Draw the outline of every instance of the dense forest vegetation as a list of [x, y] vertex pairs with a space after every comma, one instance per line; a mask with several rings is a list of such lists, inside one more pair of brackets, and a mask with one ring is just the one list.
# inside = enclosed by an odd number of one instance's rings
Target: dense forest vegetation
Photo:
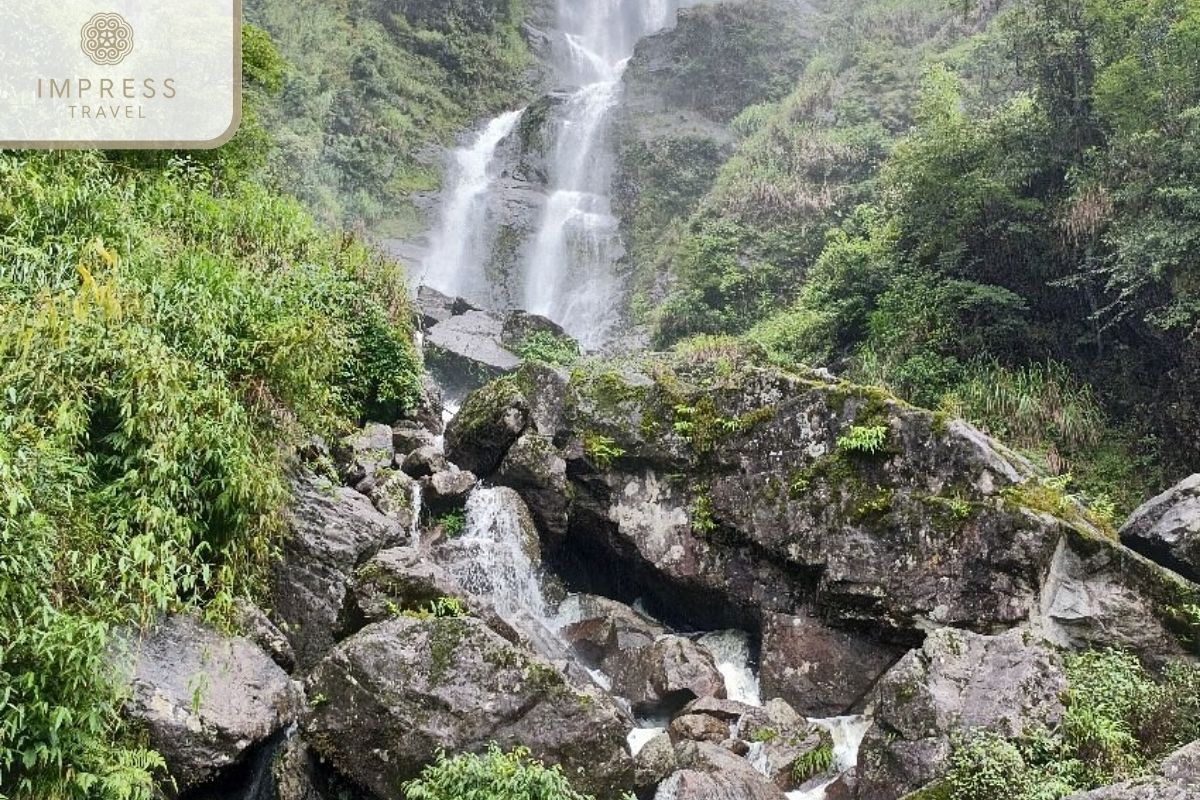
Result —
[[797, 86], [781, 101], [747, 107], [732, 123], [742, 140], [693, 211], [652, 233], [661, 246], [653, 263], [670, 268], [669, 296], [653, 317], [660, 345], [699, 333], [747, 335], [781, 365], [818, 364], [893, 389], [917, 403], [965, 414], [1003, 437], [1039, 453], [1055, 472], [1069, 473], [1096, 499], [1126, 510], [1170, 475], [1195, 464], [1197, 293], [1197, 224], [1200, 220], [1197, 102], [1200, 94], [1200, 6], [1186, 0], [1044, 0], [950, 4], [901, 1], [830, 3], [818, 47]]
[[422, 224], [410, 206], [413, 194], [438, 190], [442, 164], [438, 148], [487, 115], [523, 102], [530, 94], [529, 72], [535, 65], [518, 30], [526, 12], [520, 0], [486, 3], [457, 0], [435, 4], [418, 0], [396, 3], [365, 0], [334, 4], [323, 0], [249, 0], [246, 5], [247, 19], [267, 30], [292, 67], [283, 74], [281, 91], [263, 111], [263, 120], [276, 141], [268, 157], [266, 176], [300, 199], [326, 223], [349, 221], [367, 225], [378, 235], [412, 235]]

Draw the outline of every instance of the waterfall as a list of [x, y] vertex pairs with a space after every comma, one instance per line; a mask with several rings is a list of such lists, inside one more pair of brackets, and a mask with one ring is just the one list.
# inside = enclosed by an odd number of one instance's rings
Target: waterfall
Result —
[[422, 265], [422, 283], [451, 296], [461, 296], [481, 302], [491, 295], [485, 274], [486, 261], [490, 250], [489, 195], [496, 177], [496, 153], [502, 141], [512, 133], [523, 112], [514, 110], [496, 117], [468, 145], [453, 151], [448, 178], [448, 190], [444, 196], [438, 222]]
[[[639, 39], [672, 25], [677, 10], [703, 0], [558, 0], [556, 31], [550, 31], [549, 67], [563, 100], [555, 104], [538, 137], [544, 144], [546, 186], [514, 178], [514, 165], [504, 163], [516, 150], [502, 145], [514, 131], [524, 112], [508, 112], [490, 121], [469, 143], [451, 153], [446, 183], [421, 266], [420, 283], [494, 310], [505, 310], [510, 302], [555, 320], [589, 349], [605, 343], [621, 315], [622, 282], [615, 266], [624, 253], [610, 197], [614, 166], [608, 131], [621, 95], [623, 73]], [[513, 263], [493, 263], [502, 232]], [[513, 196], [523, 196], [521, 209], [506, 205]], [[501, 220], [522, 217], [529, 224], [512, 226]]]
[[830, 735], [833, 747], [834, 767], [839, 774], [807, 790], [786, 793], [787, 800], [826, 800], [828, 788], [844, 773], [857, 767], [859, 748], [872, 722], [865, 716], [842, 716], [823, 719], [811, 719], [810, 722], [825, 729]]
[[705, 634], [698, 639], [698, 643], [709, 651], [713, 656], [719, 671], [724, 679], [728, 698], [752, 706], [761, 706], [759, 680], [751, 664], [751, 650], [748, 633], [736, 630], [726, 630]]
[[638, 40], [669, 25], [684, 2], [676, 0], [558, 0], [558, 23], [562, 41], [554, 48], [556, 73], [566, 85], [573, 87], [548, 135], [551, 142], [549, 193], [527, 257], [521, 293], [526, 310], [555, 319], [588, 348], [602, 344], [619, 317], [621, 284], [614, 267], [622, 252], [617, 221], [612, 212], [610, 194], [613, 166], [607, 135], [613, 111], [619, 101], [623, 72]]
[[536, 558], [537, 539], [530, 541], [517, 507], [505, 500], [505, 489], [482, 487], [473, 490], [466, 501], [464, 533], [441, 548], [451, 558], [445, 567], [464, 591], [488, 599], [498, 615], [516, 630], [525, 635], [540, 653], [548, 658], [561, 658], [567, 650], [557, 635], [557, 628], [543, 592], [541, 567]]

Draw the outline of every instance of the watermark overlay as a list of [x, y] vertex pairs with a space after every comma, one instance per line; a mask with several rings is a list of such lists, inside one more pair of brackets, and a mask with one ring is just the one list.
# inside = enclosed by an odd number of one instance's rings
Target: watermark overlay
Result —
[[207, 148], [219, 146], [233, 136], [240, 121], [241, 83], [240, 44], [241, 0], [171, 0], [165, 3], [142, 0], [25, 0], [0, 4], [0, 148]]

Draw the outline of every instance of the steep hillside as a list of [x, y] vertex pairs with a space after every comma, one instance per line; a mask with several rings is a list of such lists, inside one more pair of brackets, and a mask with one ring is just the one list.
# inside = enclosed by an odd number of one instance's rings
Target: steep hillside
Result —
[[527, 12], [523, 0], [486, 0], [482, 2], [429, 0], [326, 2], [322, 0], [247, 0], [246, 17], [269, 32], [288, 63], [280, 95], [263, 109], [264, 124], [278, 142], [268, 164], [268, 174], [283, 189], [299, 197], [324, 221], [365, 224], [382, 235], [410, 234], [417, 223], [410, 204], [414, 196], [439, 188], [442, 163], [440, 147], [489, 114], [521, 104], [536, 77], [536, 68], [519, 30]]
[[[365, 415], [393, 418], [414, 405], [421, 387], [405, 287], [396, 269], [354, 238], [325, 232], [298, 204], [250, 180], [265, 154], [266, 136], [251, 120], [231, 144], [212, 154], [0, 153], [0, 666], [0, 795], [16, 798], [148, 798], [162, 796], [163, 761], [119, 714], [125, 698], [111, 663], [119, 633], [168, 613], [198, 607], [222, 625], [232, 622], [235, 600], [259, 595], [280, 534], [280, 513], [289, 496], [284, 470], [290, 452], [314, 435], [336, 433]], [[256, 105], [278, 81], [279, 62], [265, 36], [251, 28], [244, 35], [248, 98]]]
[[1036, 452], [1054, 472], [1074, 473], [1086, 488], [1126, 507], [1163, 482], [1155, 463], [1186, 470], [1200, 462], [1190, 435], [1197, 419], [1192, 381], [1197, 319], [1193, 306], [1195, 202], [1196, 12], [1192, 3], [1131, 4], [1114, 0], [1033, 0], [1003, 4], [871, 2], [833, 4], [811, 20], [819, 43], [794, 91], [777, 103], [751, 106], [733, 121], [739, 140], [703, 198], [646, 220], [633, 215], [635, 274], [648, 276], [635, 309], [649, 310], [660, 346], [699, 333], [750, 335], [784, 364], [819, 364], [888, 386], [914, 401], [964, 414]]

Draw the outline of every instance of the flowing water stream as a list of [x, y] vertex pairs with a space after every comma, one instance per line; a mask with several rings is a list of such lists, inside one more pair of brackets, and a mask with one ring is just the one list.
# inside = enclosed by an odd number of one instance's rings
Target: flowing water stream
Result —
[[[468, 144], [453, 152], [434, 231], [422, 264], [422, 282], [447, 294], [493, 306], [492, 297], [510, 297], [524, 309], [558, 321], [587, 348], [606, 342], [620, 315], [622, 284], [614, 266], [623, 253], [610, 196], [614, 168], [608, 131], [621, 94], [623, 73], [639, 39], [672, 25], [678, 10], [701, 0], [558, 0], [556, 30], [552, 34], [550, 58], [554, 78], [563, 95], [540, 138], [545, 141], [548, 179], [543, 200], [526, 241], [519, 244], [517, 268], [505, 278], [491, 266], [498, 227], [493, 196], [506, 169], [502, 144], [519, 124], [522, 111], [508, 112], [489, 122]], [[511, 286], [495, 287], [489, 281], [508, 280]]]

